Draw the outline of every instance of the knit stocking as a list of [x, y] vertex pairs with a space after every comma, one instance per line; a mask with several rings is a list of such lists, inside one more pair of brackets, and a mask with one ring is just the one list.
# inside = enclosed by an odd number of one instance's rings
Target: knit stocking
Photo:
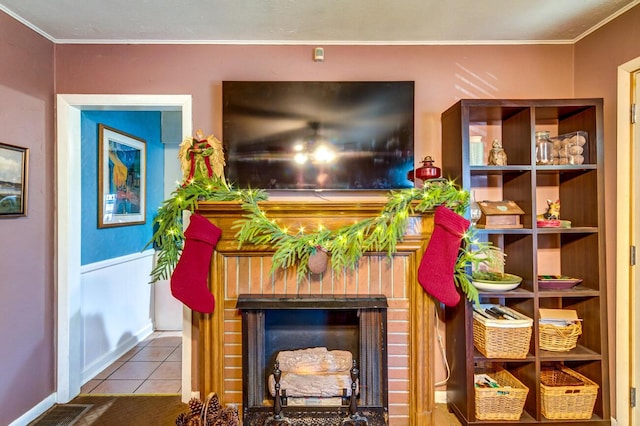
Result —
[[434, 218], [435, 226], [424, 255], [418, 269], [418, 279], [424, 290], [443, 303], [448, 306], [454, 306], [460, 301], [460, 296], [455, 286], [453, 276], [462, 237], [469, 226], [470, 222], [446, 207], [441, 206], [436, 209]]
[[193, 213], [190, 219], [190, 223], [185, 232], [185, 243], [179, 260], [171, 276], [171, 291], [174, 297], [181, 301], [192, 310], [204, 313], [212, 313], [215, 305], [214, 297], [208, 287], [208, 280], [211, 258], [213, 250], [221, 235], [221, 230], [204, 217]]

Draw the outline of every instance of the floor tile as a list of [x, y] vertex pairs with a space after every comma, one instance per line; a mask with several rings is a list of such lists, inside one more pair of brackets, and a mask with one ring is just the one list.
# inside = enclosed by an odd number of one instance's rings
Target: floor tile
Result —
[[165, 361], [169, 355], [173, 352], [174, 348], [169, 347], [157, 346], [148, 346], [143, 348], [130, 359], [130, 361]]
[[182, 341], [182, 338], [178, 336], [159, 336], [153, 340], [148, 343], [147, 347], [156, 346], [165, 346], [174, 348], [180, 345]]
[[117, 370], [109, 376], [109, 379], [119, 380], [128, 379], [139, 379], [143, 380], [148, 378], [160, 365], [160, 362], [149, 361], [141, 362], [130, 361], [125, 363]]
[[149, 377], [150, 380], [161, 379], [181, 379], [181, 362], [171, 362], [167, 361], [162, 363]]
[[175, 394], [181, 392], [182, 358], [182, 331], [155, 331], [112, 364], [82, 386], [81, 392], [87, 394]]
[[179, 393], [181, 386], [181, 380], [146, 380], [135, 390], [134, 394], [158, 394], [160, 393], [165, 394], [169, 393], [172, 394]]
[[127, 361], [129, 360], [144, 347], [140, 343], [119, 358], [118, 361]]
[[102, 380], [106, 379], [115, 371], [122, 366], [125, 362], [123, 361], [116, 361], [110, 365], [97, 375], [93, 378], [95, 379]]
[[173, 350], [173, 352], [167, 357], [166, 361], [176, 361], [180, 362], [182, 359], [182, 346], [180, 346]]
[[80, 392], [81, 394], [85, 394], [89, 393], [93, 390], [101, 383], [102, 383], [102, 380], [97, 379], [93, 379], [91, 380], [90, 380], [81, 387], [81, 391]]
[[112, 379], [104, 381], [91, 391], [90, 394], [132, 394], [143, 382], [143, 380], [110, 380]]

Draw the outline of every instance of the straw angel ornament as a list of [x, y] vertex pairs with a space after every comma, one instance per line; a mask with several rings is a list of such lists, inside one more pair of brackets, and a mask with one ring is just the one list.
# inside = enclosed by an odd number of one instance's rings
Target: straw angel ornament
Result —
[[202, 130], [198, 130], [195, 137], [188, 137], [181, 143], [178, 155], [181, 165], [181, 169], [183, 173], [183, 185], [187, 184], [195, 179], [216, 176], [224, 181], [224, 168], [225, 164], [224, 151], [222, 142], [212, 135], [208, 136], [205, 140]]

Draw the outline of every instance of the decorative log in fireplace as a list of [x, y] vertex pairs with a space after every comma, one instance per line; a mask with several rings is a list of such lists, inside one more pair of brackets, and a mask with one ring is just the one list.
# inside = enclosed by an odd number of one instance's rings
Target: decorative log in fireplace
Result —
[[[288, 297], [284, 295], [246, 295], [238, 296], [237, 308], [242, 311], [243, 371], [244, 378], [243, 397], [243, 420], [245, 425], [263, 425], [268, 417], [274, 412], [274, 404], [267, 385], [267, 380], [272, 371], [279, 353], [310, 348], [326, 348], [330, 351], [340, 350], [350, 353], [360, 369], [357, 407], [360, 414], [367, 418], [370, 426], [385, 425], [388, 417], [386, 320], [387, 316], [387, 304], [385, 296], [344, 296]], [[292, 419], [292, 424], [306, 424], [304, 418], [316, 418], [312, 424], [340, 425], [339, 420], [350, 416], [349, 405], [334, 404], [327, 406], [319, 394], [300, 405], [282, 407], [284, 417]], [[325, 418], [326, 423], [318, 423], [317, 418]], [[352, 395], [349, 388], [345, 396]]]
[[[417, 282], [417, 270], [433, 228], [433, 213], [411, 215], [403, 242], [398, 244], [396, 253], [389, 257], [386, 253], [365, 253], [355, 270], [336, 273], [330, 269], [320, 275], [311, 275], [301, 282], [297, 282], [295, 269], [271, 274], [273, 248], [268, 246], [238, 245], [235, 224], [245, 213], [237, 202], [200, 202], [197, 211], [223, 230], [212, 259], [209, 287], [217, 303], [212, 315], [194, 314], [192, 326], [193, 350], [192, 366], [193, 389], [204, 395], [214, 391], [219, 395], [223, 404], [242, 404], [244, 373], [242, 369], [242, 316], [236, 306], [238, 294], [285, 294], [288, 298], [343, 296], [347, 294], [366, 296], [384, 294], [388, 304], [388, 385], [389, 423], [394, 426], [434, 426], [434, 395], [435, 303]], [[386, 201], [358, 201], [351, 197], [344, 201], [270, 201], [259, 204], [267, 216], [292, 229], [317, 229], [319, 225], [331, 229], [352, 224], [356, 221], [378, 216]]]

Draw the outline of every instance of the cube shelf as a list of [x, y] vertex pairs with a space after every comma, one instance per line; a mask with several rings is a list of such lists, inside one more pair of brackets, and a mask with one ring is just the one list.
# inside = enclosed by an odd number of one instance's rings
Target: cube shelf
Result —
[[[448, 360], [453, 369], [447, 387], [449, 408], [464, 425], [497, 425], [504, 421], [476, 415], [474, 375], [481, 371], [505, 370], [529, 389], [519, 423], [538, 424], [611, 425], [609, 370], [604, 228], [603, 121], [603, 99], [536, 99], [528, 100], [462, 99], [442, 113], [442, 176], [454, 180], [464, 189], [473, 193], [477, 201], [514, 201], [525, 213], [520, 217], [521, 229], [479, 229], [476, 236], [484, 241], [489, 241], [506, 253], [505, 271], [523, 277], [521, 285], [512, 291], [480, 292], [480, 303], [501, 304], [534, 320], [528, 355], [519, 359], [488, 359], [473, 346], [473, 305], [465, 300], [445, 312]], [[581, 411], [557, 414], [547, 410], [553, 394], [540, 382], [549, 367], [567, 368], [587, 378], [597, 392], [592, 412]], [[540, 349], [540, 308], [574, 309], [581, 320], [582, 333], [577, 339], [575, 348], [556, 352]], [[551, 137], [581, 131], [587, 137], [582, 149], [583, 164], [536, 165], [536, 131], [549, 131]], [[581, 283], [569, 288], [539, 288], [538, 275], [552, 275], [580, 279]], [[507, 155], [507, 165], [487, 165], [487, 154], [493, 139], [499, 139]], [[470, 136], [482, 136], [485, 155], [483, 165], [470, 165]], [[548, 227], [548, 222], [537, 222], [549, 203], [560, 200], [560, 226]]]

